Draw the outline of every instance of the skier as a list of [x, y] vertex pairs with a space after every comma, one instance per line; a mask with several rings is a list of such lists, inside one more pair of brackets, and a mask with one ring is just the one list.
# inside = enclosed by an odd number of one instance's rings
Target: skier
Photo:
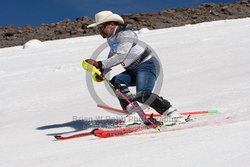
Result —
[[[102, 37], [107, 39], [110, 50], [107, 60], [98, 61], [91, 59], [85, 60], [90, 64], [94, 66], [102, 71], [104, 76], [112, 67], [120, 64], [124, 67], [125, 71], [117, 75], [112, 78], [111, 83], [130, 99], [132, 101], [134, 100], [144, 104], [148, 105], [162, 115], [169, 116], [173, 114], [174, 112], [181, 118], [181, 115], [176, 112], [176, 109], [171, 106], [170, 102], [154, 93], [152, 91], [155, 85], [156, 80], [159, 74], [160, 66], [158, 61], [153, 54], [149, 48], [138, 45], [138, 38], [136, 33], [132, 31], [131, 27], [124, 23], [123, 18], [117, 14], [115, 14], [110, 11], [101, 11], [95, 15], [95, 23], [89, 25], [88, 28], [92, 27], [96, 27]], [[120, 104], [123, 109], [130, 113], [132, 113], [134, 109], [125, 99], [119, 97]], [[136, 95], [132, 97], [132, 95], [128, 88], [131, 86], [136, 86]], [[97, 75], [95, 79], [100, 81], [103, 79]], [[155, 121], [155, 119], [151, 117], [152, 120]]]

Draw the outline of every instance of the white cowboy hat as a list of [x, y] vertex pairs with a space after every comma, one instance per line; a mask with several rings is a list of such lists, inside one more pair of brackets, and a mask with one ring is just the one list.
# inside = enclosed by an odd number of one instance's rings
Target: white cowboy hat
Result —
[[112, 13], [111, 11], [102, 11], [98, 13], [95, 16], [95, 23], [88, 25], [87, 28], [94, 27], [98, 25], [106, 22], [110, 22], [112, 21], [117, 22], [123, 24], [124, 24], [124, 20], [123, 19], [120, 15]]

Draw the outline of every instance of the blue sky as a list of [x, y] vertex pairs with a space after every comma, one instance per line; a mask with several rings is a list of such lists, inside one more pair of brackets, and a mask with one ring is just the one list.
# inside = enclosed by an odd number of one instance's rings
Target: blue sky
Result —
[[118, 14], [131, 13], [152, 12], [170, 8], [191, 7], [197, 6], [202, 3], [208, 2], [212, 3], [227, 2], [234, 2], [238, 0], [1, 0], [0, 7], [0, 26], [6, 26], [10, 25], [21, 26], [27, 25], [38, 26], [44, 23], [46, 24], [53, 23], [63, 20], [64, 18], [68, 18], [74, 21], [77, 17], [84, 16], [89, 16], [93, 18], [96, 13], [102, 10], [110, 10]]

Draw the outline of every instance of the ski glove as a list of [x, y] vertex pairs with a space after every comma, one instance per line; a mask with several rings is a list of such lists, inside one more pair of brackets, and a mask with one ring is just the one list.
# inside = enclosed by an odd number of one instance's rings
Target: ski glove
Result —
[[102, 69], [102, 62], [101, 61], [97, 61], [92, 59], [86, 59], [86, 62], [94, 66], [98, 69]]

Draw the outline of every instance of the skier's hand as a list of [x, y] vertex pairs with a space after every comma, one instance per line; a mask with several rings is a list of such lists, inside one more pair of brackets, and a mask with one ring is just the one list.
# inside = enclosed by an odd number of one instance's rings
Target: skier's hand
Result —
[[93, 80], [97, 82], [102, 82], [104, 80], [102, 76], [97, 75], [99, 74], [94, 73], [92, 76]]
[[93, 65], [94, 66], [98, 69], [99, 69], [103, 68], [101, 67], [102, 65], [100, 61], [98, 61], [91, 59], [86, 59], [85, 61], [89, 64]]

